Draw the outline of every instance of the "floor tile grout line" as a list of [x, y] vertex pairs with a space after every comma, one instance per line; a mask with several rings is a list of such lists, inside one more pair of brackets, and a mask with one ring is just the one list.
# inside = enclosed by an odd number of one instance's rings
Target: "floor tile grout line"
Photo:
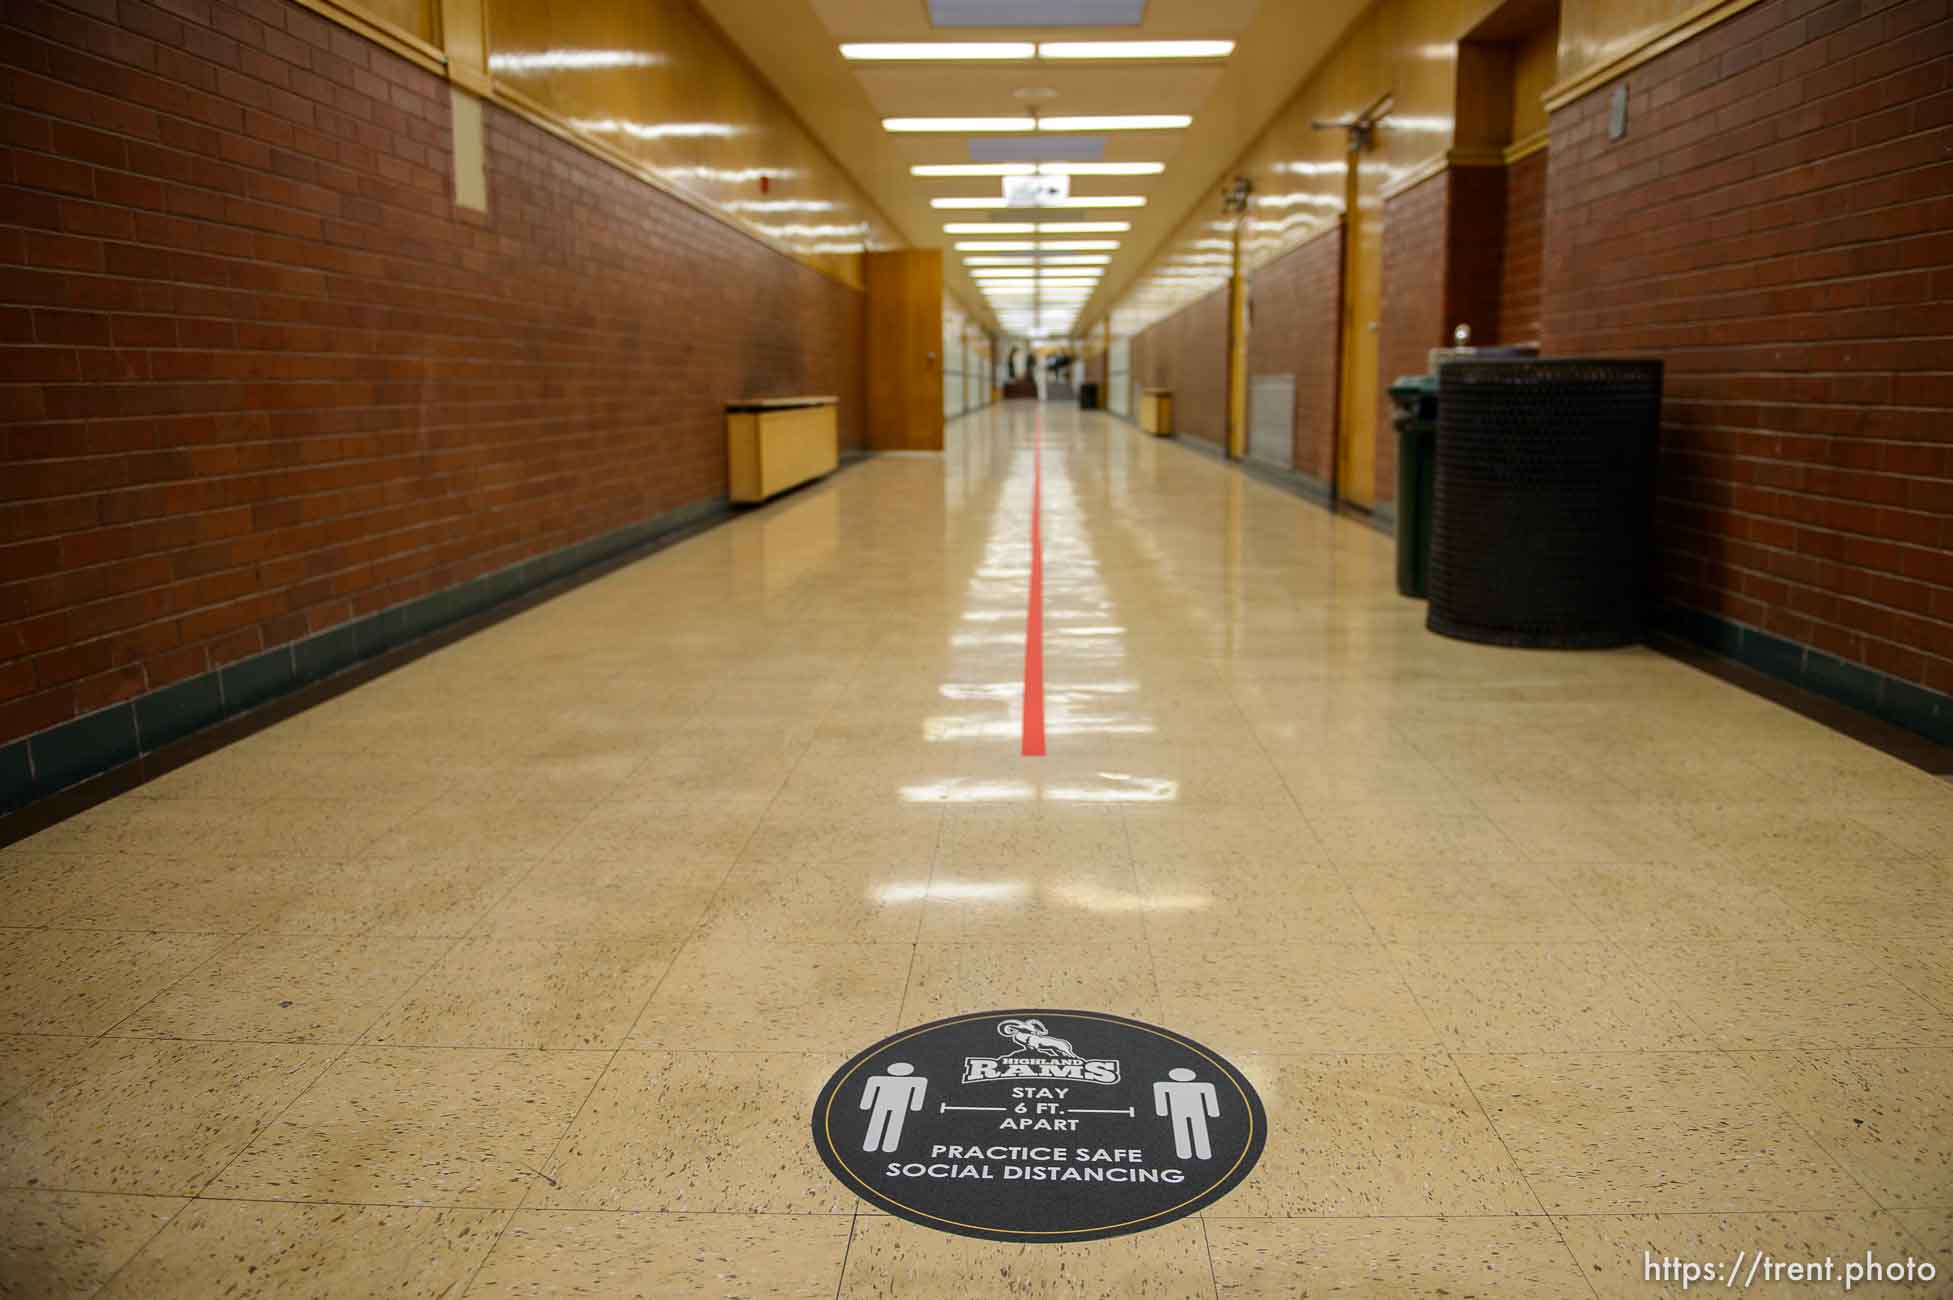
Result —
[[1574, 1272], [1583, 1279], [1589, 1295], [1598, 1300], [1598, 1290], [1549, 1210], [1533, 1185], [1531, 1178], [1512, 1150], [1506, 1136], [1499, 1128], [1454, 1053], [1446, 1051], [1445, 1055], [1454, 1075], [1462, 1084], [1478, 1109], [1488, 1128], [1499, 1142], [1510, 1165], [1551, 1227]]
[[850, 1218], [848, 1235], [844, 1247], [837, 1274], [835, 1289], [835, 1300], [840, 1300], [846, 1285], [848, 1263], [860, 1221], [859, 1199]]
[[[201, 1181], [186, 1200], [185, 1209], [201, 1199], [203, 1191], [213, 1185], [294, 1107], [328, 1075], [336, 1065], [354, 1050], [356, 1043], [350, 1043], [343, 1046], [282, 1106], [262, 1123], [256, 1126], [248, 1137], [227, 1160], [209, 1176]], [[118, 1277], [139, 1259], [163, 1232], [162, 1228], [137, 1251], [131, 1254], [112, 1272], [95, 1294], [99, 1295], [110, 1287]], [[384, 1016], [407, 995], [404, 989], [379, 1015]], [[457, 939], [450, 943], [448, 951], [461, 940]], [[172, 1215], [169, 1223], [174, 1223], [178, 1216]]]
[[[1380, 1221], [1434, 1222], [1467, 1221], [1497, 1223], [1515, 1220], [1662, 1217], [1725, 1218], [1764, 1218], [1787, 1214], [1850, 1214], [1953, 1213], [1953, 1202], [1868, 1207], [1857, 1201], [1849, 1203], [1775, 1206], [1769, 1208], [1734, 1210], [1716, 1207], [1655, 1211], [1625, 1206], [1605, 1209], [1493, 1213], [1396, 1213], [1255, 1215], [1200, 1213], [1191, 1218], [1216, 1222], [1281, 1223], [1340, 1223]], [[184, 1202], [188, 1203], [305, 1206], [484, 1212], [513, 1211], [512, 1206], [470, 1202], [387, 1201], [224, 1195], [192, 1195], [132, 1190], [0, 1183], [0, 1193], [39, 1197], [71, 1197]], [[527, 1210], [539, 1215], [693, 1218], [697, 1217], [835, 1220], [855, 1217], [856, 1211], [807, 1211], [622, 1209], [564, 1207]], [[897, 1216], [874, 1215], [891, 1220]]]
[[91, 1299], [106, 1294], [117, 1278], [139, 1258], [186, 1212], [195, 1204], [194, 1198], [184, 1198], [177, 1208], [167, 1215], [152, 1233], [102, 1280], [98, 1286], [88, 1293]]
[[[1149, 970], [1152, 976], [1155, 1012], [1165, 1021], [1168, 1017], [1166, 993], [1159, 972], [1159, 955], [1142, 898], [1139, 914], [1142, 941], [1147, 953]], [[1209, 1275], [1215, 1298], [1219, 1300], [1218, 1268], [1205, 1218], [1205, 1208], [1195, 1216], [1200, 1226], [1203, 1251], [1209, 1266]], [[1140, 889], [1136, 851], [1133, 846], [1130, 820], [1125, 809], [1120, 809], [1119, 816], [1121, 829], [1126, 845], [1127, 868], [1132, 878], [1136, 897]]]
[[[686, 936], [675, 945], [671, 958], [618, 1041], [618, 1045], [611, 1049], [604, 1065], [593, 1077], [591, 1084], [563, 1129], [537, 1174], [553, 1183], [556, 1164], [564, 1145], [593, 1097], [614, 1068], [618, 1058], [628, 1046], [644, 1016], [696, 937], [710, 911], [713, 902], [751, 845], [779, 797], [777, 790], [756, 818], [720, 875], [712, 895], [708, 896]], [[515, 1208], [518, 1213], [527, 1207], [536, 1185], [532, 1178]], [[492, 1245], [483, 1257], [484, 1264], [494, 1249]]]
[[[536, 1191], [538, 1178], [554, 1184], [560, 1156], [577, 1123], [629, 1044], [644, 1016], [698, 934], [712, 907], [778, 801], [793, 773], [805, 759], [806, 747], [802, 746], [779, 784], [768, 798], [742, 840], [739, 849], [731, 855], [712, 892], [706, 899], [686, 936], [675, 945], [670, 959], [600, 1069], [595, 1072], [590, 1085], [565, 1124], [539, 1170], [534, 1171], [517, 1203], [470, 1275], [460, 1294], [463, 1298], [474, 1286], [517, 1216], [525, 1210]], [[563, 832], [552, 847], [557, 848], [585, 821], [596, 814], [594, 806], [588, 814]], [[831, 701], [821, 715], [823, 719], [833, 708]]]
[[1210, 1281], [1213, 1288], [1215, 1300], [1220, 1300], [1220, 1286], [1218, 1278], [1218, 1264], [1215, 1257], [1207, 1217], [1203, 1212], [1195, 1216], [1200, 1228], [1203, 1245], [1209, 1267]]
[[1776, 1109], [1782, 1121], [1786, 1123], [1817, 1151], [1824, 1155], [1839, 1172], [1861, 1191], [1873, 1206], [1888, 1213], [1908, 1207], [1887, 1206], [1876, 1191], [1840, 1156], [1799, 1118], [1782, 1097], [1747, 1071], [1732, 1049], [1725, 1047], [1718, 1051], [1753, 1093], [1758, 1094]]
[[898, 1000], [895, 1022], [890, 1028], [890, 1033], [895, 1032], [908, 1022], [910, 995], [914, 988], [915, 970], [920, 954], [923, 927], [926, 922], [938, 871], [948, 834], [947, 811], [937, 825], [935, 838], [932, 848], [928, 883], [925, 889], [916, 920], [916, 927], [910, 941], [910, 956], [901, 996]]
[[247, 932], [232, 935], [228, 942], [220, 944], [206, 957], [185, 970], [176, 978], [168, 982], [126, 1014], [102, 1030], [92, 1036], [94, 1041], [105, 1041], [115, 1037], [114, 1031], [138, 1015], [145, 1009], [200, 971], [213, 964], [233, 950], [242, 946], [248, 936]]

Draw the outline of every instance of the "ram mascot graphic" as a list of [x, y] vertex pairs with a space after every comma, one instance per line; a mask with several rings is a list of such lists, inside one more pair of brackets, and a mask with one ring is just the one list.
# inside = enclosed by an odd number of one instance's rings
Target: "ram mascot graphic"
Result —
[[1070, 1060], [1082, 1060], [1069, 1041], [1052, 1035], [1040, 1019], [1009, 1019], [999, 1023], [997, 1032], [1018, 1045], [1018, 1053]]

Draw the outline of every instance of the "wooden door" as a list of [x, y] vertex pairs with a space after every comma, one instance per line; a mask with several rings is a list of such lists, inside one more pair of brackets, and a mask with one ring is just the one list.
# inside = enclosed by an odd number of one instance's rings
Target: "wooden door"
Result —
[[876, 450], [942, 450], [944, 443], [944, 389], [942, 348], [943, 270], [941, 250], [928, 249], [869, 253], [863, 258], [867, 293], [867, 424], [869, 445]]
[[1335, 487], [1338, 496], [1366, 508], [1374, 503], [1376, 420], [1379, 398], [1378, 336], [1382, 218], [1382, 167], [1355, 150], [1347, 155], [1345, 254], [1342, 327], [1343, 360]]

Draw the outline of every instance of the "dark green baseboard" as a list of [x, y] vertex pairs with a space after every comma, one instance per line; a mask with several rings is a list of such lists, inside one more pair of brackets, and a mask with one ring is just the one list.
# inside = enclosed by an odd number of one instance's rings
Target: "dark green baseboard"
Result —
[[1923, 736], [1941, 745], [1953, 745], [1953, 696], [1943, 694], [1749, 626], [1701, 611], [1674, 606], [1663, 609], [1657, 620], [1659, 627], [1690, 643], [1776, 679]]
[[417, 598], [89, 714], [0, 747], [0, 814], [12, 812], [81, 782], [119, 768], [216, 725], [279, 700], [375, 658], [591, 570], [731, 512], [723, 497], [696, 503]]

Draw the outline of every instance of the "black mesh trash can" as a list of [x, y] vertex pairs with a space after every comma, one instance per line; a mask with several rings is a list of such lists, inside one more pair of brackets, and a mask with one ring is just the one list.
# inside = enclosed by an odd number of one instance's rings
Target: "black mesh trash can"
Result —
[[1100, 385], [1096, 382], [1087, 381], [1080, 384], [1078, 392], [1078, 401], [1080, 409], [1087, 410], [1098, 410], [1100, 405]]
[[1641, 637], [1649, 546], [1652, 476], [1658, 436], [1662, 366], [1659, 361], [1552, 359], [1531, 361], [1451, 361], [1441, 367], [1427, 626], [1435, 632], [1472, 641], [1544, 648], [1594, 648], [1632, 643]]

